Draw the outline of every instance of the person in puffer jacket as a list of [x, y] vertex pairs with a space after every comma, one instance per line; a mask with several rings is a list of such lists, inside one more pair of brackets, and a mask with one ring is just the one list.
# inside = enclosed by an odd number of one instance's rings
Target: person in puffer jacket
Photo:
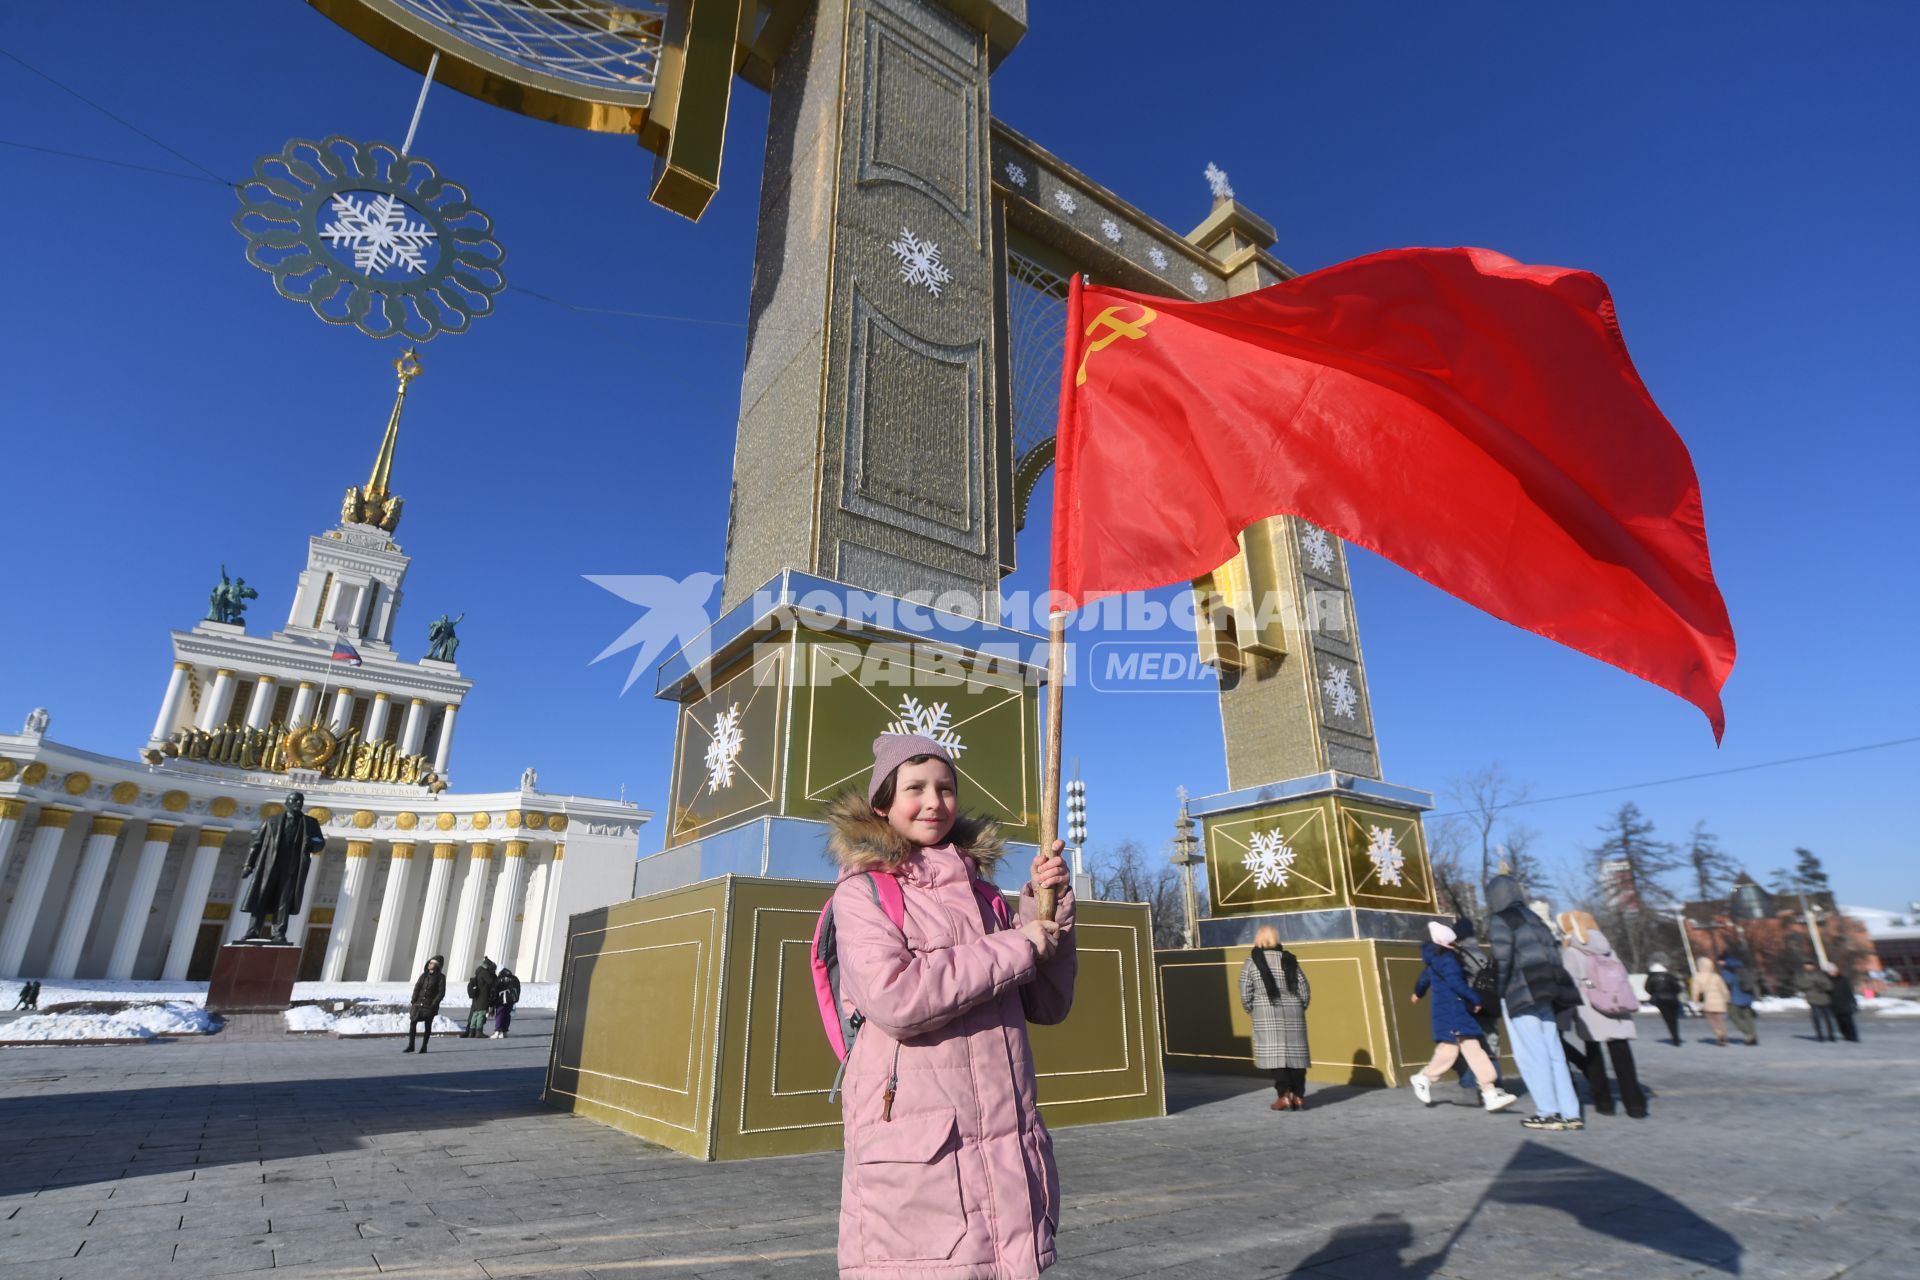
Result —
[[[838, 1252], [841, 1276], [864, 1280], [1019, 1280], [1036, 1276], [1054, 1262], [1061, 1193], [1049, 1133], [1040, 1116], [1026, 1023], [1057, 1024], [1070, 1012], [1076, 971], [1075, 902], [1058, 844], [1035, 858], [1012, 925], [1001, 929], [973, 887], [1005, 853], [996, 824], [957, 814], [957, 774], [948, 751], [927, 737], [889, 734], [874, 740], [875, 762], [866, 790], [840, 797], [827, 808], [829, 854], [840, 866], [833, 904], [843, 1003], [864, 1019], [845, 1061], [843, 1108], [845, 1147]], [[899, 877], [905, 913], [902, 926], [892, 924], [867, 878], [872, 871]], [[1039, 919], [1036, 887], [1058, 889], [1055, 918]]]
[[1560, 1009], [1575, 1007], [1580, 1002], [1561, 961], [1558, 947], [1549, 927], [1529, 908], [1517, 879], [1504, 873], [1489, 880], [1486, 895], [1489, 940], [1500, 981], [1501, 1004], [1509, 1030], [1509, 1043], [1527, 1090], [1539, 1111], [1520, 1122], [1528, 1129], [1553, 1131], [1585, 1128], [1555, 1020]]

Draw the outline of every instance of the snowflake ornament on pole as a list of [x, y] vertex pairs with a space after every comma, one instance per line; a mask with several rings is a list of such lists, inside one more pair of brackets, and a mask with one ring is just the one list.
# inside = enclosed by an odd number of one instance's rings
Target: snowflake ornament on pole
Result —
[[705, 758], [709, 790], [717, 792], [728, 788], [733, 784], [737, 759], [744, 746], [744, 734], [740, 721], [740, 706], [735, 702], [727, 711], [716, 716]]
[[1398, 845], [1396, 834], [1392, 829], [1375, 825], [1369, 825], [1369, 844], [1365, 854], [1373, 866], [1378, 880], [1382, 885], [1399, 886], [1403, 884], [1404, 853]]
[[465, 189], [442, 178], [430, 163], [384, 144], [363, 144], [337, 135], [323, 141], [293, 140], [279, 153], [258, 159], [253, 176], [237, 188], [241, 206], [232, 223], [248, 240], [247, 259], [271, 274], [281, 295], [307, 304], [328, 323], [353, 325], [373, 338], [400, 336], [422, 342], [440, 333], [463, 333], [474, 318], [492, 313], [493, 297], [504, 288], [503, 249], [493, 238], [491, 220], [469, 202]]
[[889, 734], [920, 735], [931, 739], [944, 748], [957, 760], [966, 749], [965, 744], [949, 723], [950, 712], [945, 702], [925, 704], [911, 695], [904, 695], [899, 706], [897, 718], [886, 725], [883, 732]]
[[1297, 852], [1285, 843], [1281, 830], [1277, 827], [1266, 831], [1253, 833], [1250, 839], [1250, 850], [1243, 860], [1243, 866], [1253, 875], [1255, 890], [1261, 890], [1273, 886], [1286, 888]]

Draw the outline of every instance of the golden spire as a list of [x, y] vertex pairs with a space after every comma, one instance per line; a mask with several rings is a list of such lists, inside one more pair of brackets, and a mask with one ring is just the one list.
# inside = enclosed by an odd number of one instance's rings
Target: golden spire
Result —
[[400, 422], [409, 383], [423, 371], [414, 348], [410, 347], [394, 363], [398, 381], [396, 397], [382, 441], [365, 487], [349, 487], [342, 510], [342, 522], [374, 525], [390, 534], [396, 529], [403, 501], [390, 493], [391, 474]]

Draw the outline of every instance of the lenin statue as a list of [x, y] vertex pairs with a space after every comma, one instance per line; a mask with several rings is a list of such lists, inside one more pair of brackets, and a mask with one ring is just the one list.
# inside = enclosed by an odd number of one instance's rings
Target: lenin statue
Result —
[[252, 914], [251, 927], [243, 940], [287, 943], [288, 924], [301, 908], [311, 855], [324, 847], [325, 839], [318, 822], [304, 811], [304, 794], [294, 791], [288, 795], [283, 812], [263, 822], [256, 833], [242, 871], [244, 886], [239, 908]]

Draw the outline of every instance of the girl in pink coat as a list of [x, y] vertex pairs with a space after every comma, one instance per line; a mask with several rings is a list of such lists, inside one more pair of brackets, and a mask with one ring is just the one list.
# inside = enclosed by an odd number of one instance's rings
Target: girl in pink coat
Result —
[[[1026, 1022], [1060, 1023], [1070, 1011], [1075, 973], [1074, 900], [1058, 849], [1037, 856], [1020, 899], [1018, 923], [1001, 929], [973, 886], [1005, 853], [996, 824], [957, 813], [957, 775], [946, 749], [918, 735], [883, 735], [874, 742], [875, 762], [865, 796], [851, 793], [829, 806], [829, 851], [840, 867], [833, 905], [842, 1001], [864, 1019], [846, 1063], [843, 1103], [845, 1154], [838, 1254], [842, 1276], [870, 1280], [1010, 1280], [1035, 1276], [1054, 1262], [1060, 1191], [1050, 1138], [1039, 1112]], [[874, 870], [899, 877], [905, 911], [902, 928], [887, 918], [866, 875]], [[1059, 889], [1055, 921], [1038, 919], [1035, 885]]]

